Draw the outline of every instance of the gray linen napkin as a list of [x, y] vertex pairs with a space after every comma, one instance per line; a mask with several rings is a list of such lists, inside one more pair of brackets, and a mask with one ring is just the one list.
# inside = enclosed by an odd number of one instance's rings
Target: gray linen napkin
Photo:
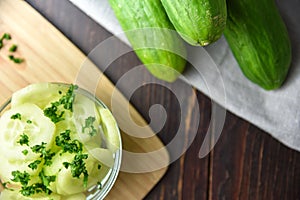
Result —
[[[300, 59], [300, 0], [291, 0], [279, 1], [276, 2], [286, 24], [289, 32], [292, 43], [293, 57], [292, 64], [287, 81], [280, 89], [273, 91], [266, 91], [253, 84], [244, 77], [240, 70], [224, 37], [215, 43], [206, 48], [207, 51], [218, 65], [220, 71], [225, 85], [226, 95], [226, 105], [221, 105], [231, 112], [255, 125], [265, 131], [284, 144], [293, 149], [300, 151]], [[69, 0], [75, 5], [102, 26], [115, 35], [122, 32], [122, 30], [109, 5], [108, 0]], [[207, 95], [206, 88], [200, 88], [200, 91]], [[124, 36], [121, 40], [129, 45], [128, 41]], [[217, 91], [220, 91], [224, 88], [213, 88]]]

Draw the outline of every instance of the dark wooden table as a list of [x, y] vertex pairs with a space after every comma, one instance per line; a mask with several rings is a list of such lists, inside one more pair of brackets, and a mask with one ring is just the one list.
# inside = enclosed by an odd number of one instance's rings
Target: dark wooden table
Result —
[[[193, 115], [185, 120], [185, 133], [187, 140], [193, 131], [197, 131], [196, 137], [186, 152], [178, 159], [170, 165], [166, 174], [145, 199], [182, 199], [186, 200], [195, 199], [240, 199], [245, 200], [262, 199], [267, 200], [271, 199], [290, 200], [300, 199], [300, 153], [290, 149], [280, 143], [263, 131], [240, 118], [228, 112], [223, 132], [214, 149], [206, 157], [199, 159], [198, 154], [209, 124], [211, 113], [211, 100], [199, 92], [192, 89], [182, 81], [178, 80], [167, 88], [158, 84], [147, 84], [136, 90], [132, 96], [127, 96], [132, 83], [121, 85], [119, 88], [146, 120], [150, 122], [149, 109], [153, 104], [160, 104], [165, 108], [167, 115], [166, 123], [158, 135], [164, 143], [168, 144], [176, 134], [180, 120], [178, 116], [181, 112], [178, 101], [172, 92], [172, 88], [180, 88], [181, 93], [185, 98], [185, 110], [193, 112], [200, 112], [200, 127], [193, 119]], [[86, 54], [102, 41], [112, 35], [101, 27], [66, 0], [26, 0], [30, 4], [44, 16]], [[115, 61], [105, 73], [115, 84], [120, 77], [133, 67], [141, 64], [133, 52], [125, 55]], [[154, 79], [145, 69], [141, 73], [145, 82]], [[194, 110], [195, 103], [199, 104], [201, 110]], [[192, 94], [196, 92], [196, 99]]]

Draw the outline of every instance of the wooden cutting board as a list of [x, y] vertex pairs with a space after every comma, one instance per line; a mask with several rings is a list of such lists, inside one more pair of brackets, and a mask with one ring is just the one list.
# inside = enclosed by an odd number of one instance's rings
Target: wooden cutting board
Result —
[[[114, 86], [98, 69], [93, 63], [87, 60], [85, 55], [80, 51], [63, 35], [29, 5], [25, 2], [20, 0], [0, 0], [0, 37], [6, 32], [11, 34], [12, 39], [8, 41], [4, 40], [4, 46], [0, 51], [0, 104], [4, 103], [11, 95], [15, 91], [31, 83], [40, 82], [59, 82], [76, 83], [87, 89], [95, 87], [96, 89], [95, 93], [104, 103], [110, 107], [113, 102], [115, 112], [113, 112], [119, 124], [126, 125], [125, 130], [121, 127], [123, 146], [126, 151], [123, 157], [121, 171], [118, 177], [115, 185], [106, 199], [141, 199], [147, 194], [166, 172], [169, 159], [169, 155], [161, 141], [155, 135], [150, 128], [143, 128], [143, 133], [146, 137], [142, 139], [130, 136], [130, 132], [137, 132], [140, 126], [146, 126], [147, 123]], [[18, 48], [16, 52], [12, 54], [16, 57], [25, 58], [24, 62], [20, 64], [16, 64], [8, 58], [9, 49], [12, 44], [17, 44]], [[142, 173], [134, 173], [128, 170], [128, 166], [148, 166], [150, 163], [155, 171], [145, 171]], [[157, 152], [152, 156], [131, 157], [127, 152], [134, 152], [140, 155], [147, 155], [148, 152]], [[87, 67], [82, 70], [82, 64]], [[80, 70], [80, 78], [77, 77]], [[129, 126], [134, 122], [135, 125]], [[129, 113], [125, 113], [128, 109]]]

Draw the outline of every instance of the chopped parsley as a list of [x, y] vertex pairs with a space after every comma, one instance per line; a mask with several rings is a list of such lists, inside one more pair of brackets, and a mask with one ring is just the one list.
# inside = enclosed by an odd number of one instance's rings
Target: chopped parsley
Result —
[[41, 145], [33, 145], [35, 146], [31, 147], [31, 150], [35, 153], [41, 153], [46, 149], [45, 145], [48, 143], [42, 142]]
[[[64, 111], [60, 111], [62, 112], [58, 113], [58, 107], [62, 105], [64, 109], [69, 110], [72, 112], [73, 110], [73, 104], [75, 97], [75, 95], [74, 90], [78, 88], [78, 87], [79, 86], [71, 84], [69, 88], [65, 95], [62, 96], [58, 101], [54, 102], [52, 102], [50, 107], [46, 108], [44, 111], [44, 115], [50, 118], [52, 122], [56, 123], [60, 121], [64, 120], [63, 115], [64, 115]], [[61, 91], [58, 92], [61, 94]]]
[[55, 152], [51, 152], [51, 150], [46, 150], [46, 146], [45, 148], [46, 143], [42, 142], [41, 145], [36, 145], [32, 147], [31, 146], [31, 150], [35, 153], [39, 153], [41, 154], [40, 157], [44, 159], [44, 165], [49, 166], [52, 164], [52, 159], [55, 154]]
[[24, 186], [28, 185], [28, 183], [30, 180], [30, 174], [25, 171], [23, 173], [18, 170], [16, 171], [12, 171], [12, 173], [13, 179], [10, 179], [14, 182], [19, 182]]
[[1, 39], [1, 40], [5, 39], [10, 40], [11, 39], [11, 35], [8, 33], [4, 33]]
[[72, 140], [70, 136], [71, 131], [68, 129], [65, 131], [60, 133], [60, 135], [56, 136], [55, 141], [56, 145], [62, 148], [63, 153], [67, 152], [72, 153], [76, 153], [72, 162], [63, 162], [64, 167], [67, 169], [70, 167], [72, 177], [79, 178], [83, 173], [83, 181], [84, 187], [87, 187], [88, 177], [88, 172], [86, 168], [85, 162], [84, 160], [88, 158], [88, 154], [83, 154], [82, 152], [83, 148], [83, 144], [79, 141], [75, 139], [76, 140]]
[[71, 140], [70, 134], [71, 132], [70, 130], [66, 130], [65, 132], [60, 133], [60, 135], [56, 136], [55, 141], [56, 145], [62, 148], [64, 154], [66, 152], [72, 153], [76, 153], [80, 151], [82, 151], [82, 146], [83, 146], [81, 142], [77, 140]]
[[17, 49], [17, 45], [15, 44], [13, 44], [9, 49], [10, 52], [15, 52]]
[[41, 162], [41, 160], [37, 160], [33, 162], [28, 165], [28, 167], [32, 169], [33, 170], [37, 169], [38, 166]]
[[[4, 39], [9, 40], [11, 39], [11, 35], [8, 33], [4, 33], [0, 39], [0, 50], [4, 45], [3, 43]], [[9, 57], [8, 58], [14, 62], [14, 63], [18, 63], [18, 64], [23, 62], [25, 60], [22, 58], [18, 58], [11, 54], [7, 56]], [[9, 48], [9, 52], [11, 52], [12, 53], [17, 51], [17, 46], [18, 45], [14, 44]]]
[[31, 120], [27, 120], [26, 123], [31, 124], [32, 124], [32, 121]]
[[13, 115], [12, 114], [11, 119], [17, 119], [21, 120], [21, 114], [19, 113], [17, 113]]
[[23, 146], [24, 145], [30, 146], [29, 145], [29, 138], [24, 132], [21, 136], [20, 134], [20, 139], [16, 142]]
[[26, 149], [21, 152], [25, 155], [29, 154], [28, 153], [28, 149], [27, 151]]
[[[37, 191], [37, 187], [35, 185], [32, 185], [28, 186], [22, 186], [21, 191], [20, 189], [20, 193], [24, 196], [30, 196], [36, 193], [38, 193]], [[40, 190], [39, 192], [41, 192]]]
[[97, 131], [93, 124], [96, 119], [94, 119], [96, 118], [91, 116], [86, 119], [85, 120], [85, 124], [82, 128], [82, 133], [85, 133], [86, 128], [87, 129], [87, 133], [91, 135], [89, 136], [93, 136], [97, 134]]
[[0, 39], [0, 50], [3, 46], [3, 40], [5, 39], [10, 40], [11, 38], [10, 34], [6, 33], [4, 33]]
[[50, 107], [46, 108], [44, 111], [44, 115], [51, 119], [52, 122], [56, 123], [65, 119], [63, 117], [64, 112], [65, 111], [63, 111], [59, 113], [57, 113], [58, 108], [59, 104], [59, 102], [53, 102]]
[[57, 136], [56, 135], [55, 141], [56, 139], [56, 144], [57, 146], [61, 146], [68, 141], [72, 140], [71, 139], [70, 134], [71, 132], [68, 128], [67, 130], [59, 134], [61, 135]]
[[62, 104], [63, 105], [65, 109], [70, 110], [72, 113], [73, 109], [73, 103], [75, 99], [75, 95], [74, 90], [78, 89], [78, 86], [76, 85], [71, 84], [68, 90], [64, 96], [62, 96], [59, 100], [60, 104]]
[[45, 175], [43, 169], [39, 174], [39, 176], [41, 180], [43, 185], [47, 187], [49, 186], [52, 181], [53, 183], [56, 179], [56, 176], [47, 176]]
[[51, 150], [49, 150], [45, 151], [42, 155], [42, 157], [43, 157], [45, 162], [43, 163], [47, 166], [50, 166], [52, 163], [52, 159], [55, 154], [55, 152], [51, 152]]
[[15, 63], [19, 63], [18, 64], [23, 62], [25, 60], [23, 58], [19, 58], [14, 56], [15, 55], [10, 55], [8, 56], [10, 60], [11, 60]]
[[15, 182], [20, 182], [22, 185], [20, 192], [23, 196], [29, 196], [34, 195], [34, 194], [43, 192], [49, 195], [53, 192], [47, 187], [51, 184], [50, 183], [55, 181], [56, 180], [56, 176], [46, 176], [42, 170], [39, 174], [40, 182], [37, 182], [30, 185], [28, 185], [30, 179], [30, 175], [26, 172], [22, 173], [18, 171], [11, 172], [14, 177], [15, 178], [11, 180]]
[[84, 160], [88, 158], [88, 154], [82, 154], [82, 152], [78, 152], [75, 156], [72, 162], [70, 163], [68, 162], [64, 162], [63, 164], [66, 169], [71, 168], [71, 171], [72, 177], [79, 178], [83, 173], [84, 178], [83, 179], [83, 183], [84, 187], [87, 187], [88, 177], [88, 172], [86, 168]]

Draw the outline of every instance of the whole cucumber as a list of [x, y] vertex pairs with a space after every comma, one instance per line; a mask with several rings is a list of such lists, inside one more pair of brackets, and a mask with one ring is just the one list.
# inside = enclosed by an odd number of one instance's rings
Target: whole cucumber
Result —
[[274, 0], [227, 0], [228, 16], [227, 26], [224, 32], [225, 37], [242, 71], [246, 77], [266, 90], [272, 90], [280, 87], [286, 78], [291, 62], [291, 46], [290, 41], [286, 27], [281, 17]]
[[226, 4], [226, 0], [161, 0], [164, 7], [170, 20], [174, 26], [176, 30], [186, 41], [192, 45], [199, 45], [204, 46], [216, 41], [222, 36], [224, 30], [226, 25], [227, 13]]
[[165, 81], [172, 82], [177, 79], [177, 78], [184, 69], [186, 64], [185, 55], [186, 57], [186, 49], [184, 42], [176, 32], [172, 24], [169, 20], [161, 3], [160, 0], [108, 0], [121, 26], [133, 48], [136, 54], [150, 72], [156, 77]]

